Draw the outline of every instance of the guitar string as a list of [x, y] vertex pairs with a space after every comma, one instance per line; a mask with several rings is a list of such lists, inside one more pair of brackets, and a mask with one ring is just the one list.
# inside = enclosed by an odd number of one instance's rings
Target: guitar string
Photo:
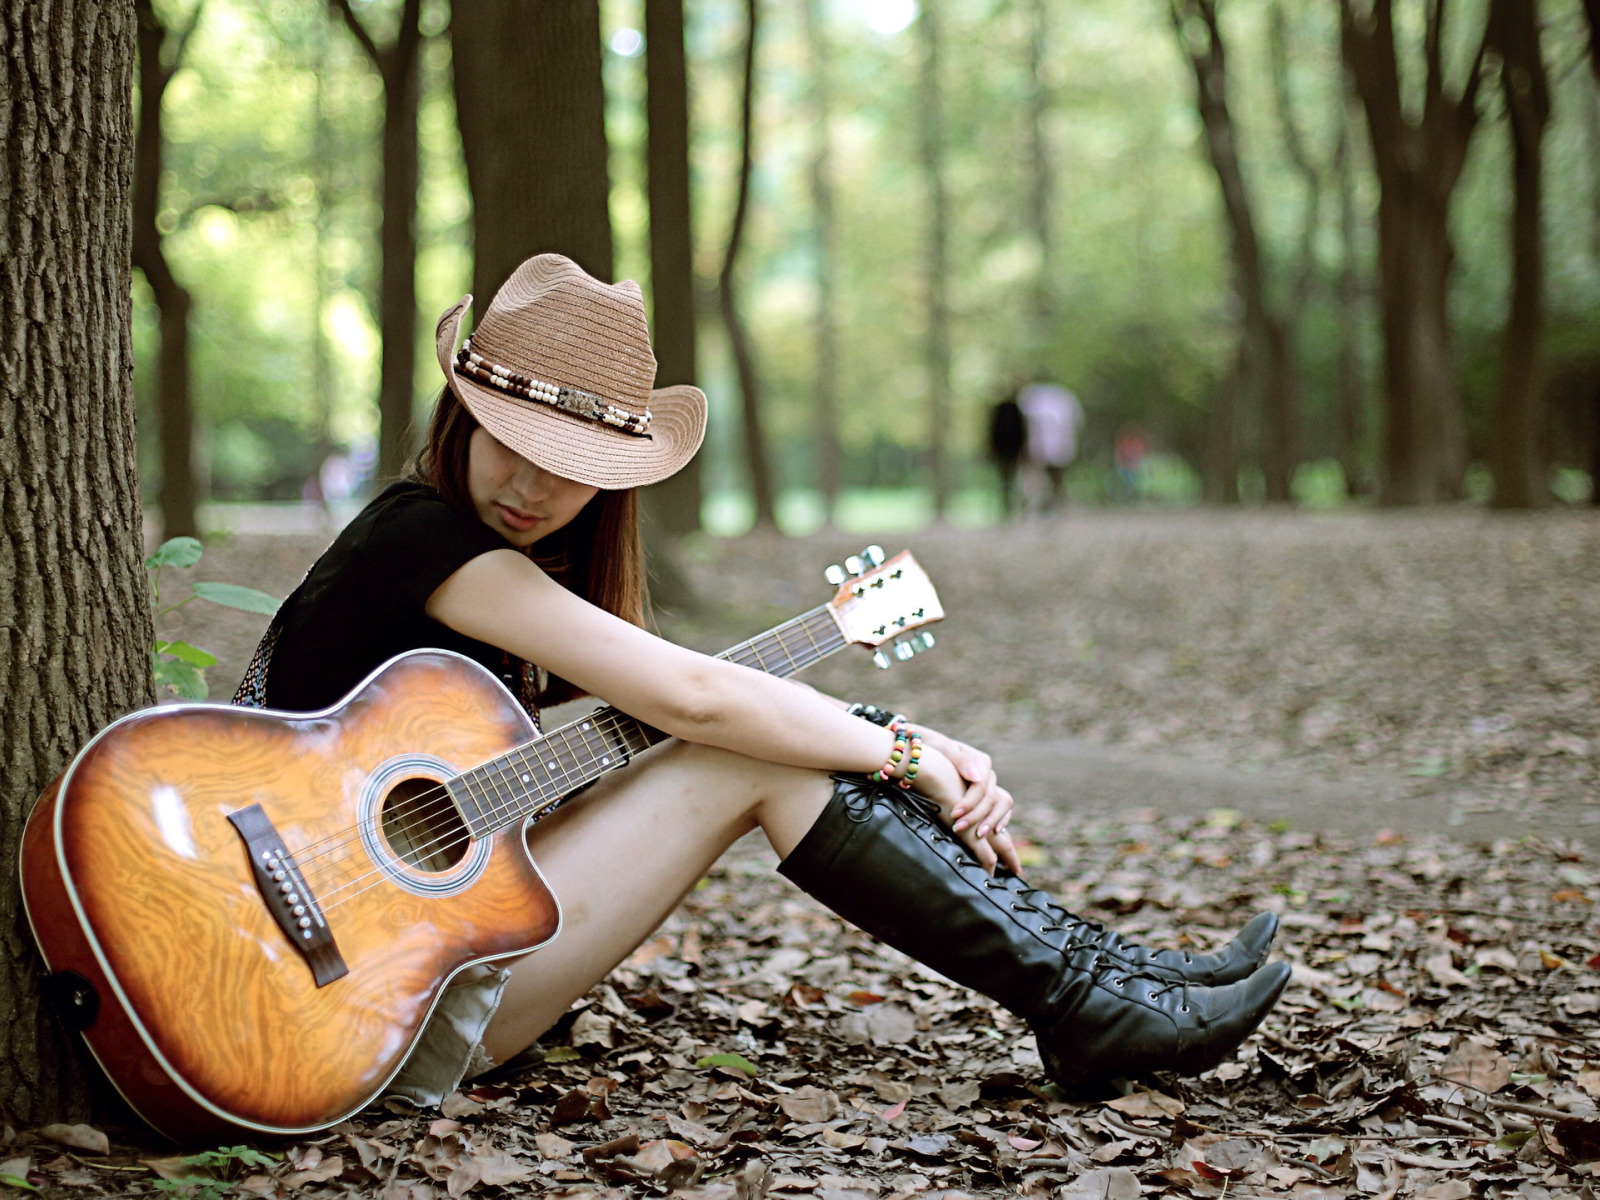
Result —
[[[550, 802], [556, 801], [582, 783], [581, 773], [585, 768], [584, 763], [573, 761], [572, 769], [562, 768], [559, 780], [550, 780], [566, 791], [557, 790], [543, 802], [523, 810], [514, 794], [509, 804], [502, 803], [503, 795], [492, 797], [485, 792], [477, 797], [471, 797], [477, 805], [481, 798], [490, 800], [493, 820], [498, 823], [481, 836], [488, 836], [549, 806]], [[801, 664], [782, 642], [784, 634], [798, 627], [803, 628], [806, 635], [815, 645], [815, 638], [805, 626], [808, 619], [817, 616], [820, 610], [814, 610], [778, 627], [768, 634], [730, 649], [720, 656], [731, 661], [738, 661], [735, 656], [749, 653], [764, 670], [765, 662], [756, 646], [762, 641], [776, 641], [791, 672], [799, 668]], [[413, 847], [411, 853], [420, 856], [431, 856], [477, 840], [470, 829], [464, 826], [445, 832], [432, 840]], [[377, 867], [324, 893], [324, 897], [336, 896], [366, 879], [378, 876], [372, 884], [349, 896], [319, 904], [324, 912], [361, 894], [372, 886], [380, 885], [389, 874], [383, 867]], [[618, 713], [599, 720], [588, 719], [598, 730], [602, 723], [609, 726], [608, 733], [623, 733], [628, 723], [639, 724], [633, 718]], [[453, 805], [447, 786], [440, 785], [423, 794], [431, 799], [443, 796], [434, 807], [434, 815], [446, 814]], [[529, 743], [453, 778], [458, 779], [508, 758], [512, 754], [524, 753], [538, 743]], [[835, 636], [826, 640], [831, 643], [829, 652], [842, 647], [847, 642], [834, 625], [831, 631]], [[554, 738], [559, 734], [570, 735], [575, 727], [581, 727], [585, 722], [580, 720], [553, 732], [540, 742]], [[600, 767], [601, 763], [587, 739], [583, 739], [591, 760], [589, 767]], [[347, 847], [359, 841], [359, 827], [353, 831], [356, 836], [343, 838], [343, 846]], [[322, 858], [342, 847], [334, 846], [311, 857]], [[499, 785], [495, 781], [495, 773], [489, 773], [489, 782], [499, 793]], [[325, 881], [330, 877], [325, 866], [319, 877]], [[613, 768], [604, 765], [593, 778]], [[631, 759], [631, 751], [627, 756], [619, 766]], [[333, 864], [335, 871], [344, 864]], [[509, 812], [510, 820], [504, 819]]]
[[[389, 872], [380, 866], [344, 883], [326, 894], [330, 897], [336, 896], [354, 886], [368, 879], [373, 881], [352, 894], [341, 896], [321, 906], [325, 913], [341, 904], [346, 903], [358, 897], [374, 887], [380, 886], [389, 879]], [[519, 817], [532, 815], [541, 809], [549, 806], [549, 802], [534, 807], [523, 813], [518, 813], [513, 816], [512, 821], [501, 825], [492, 832], [497, 832], [515, 821]], [[449, 843], [450, 848], [475, 840], [469, 832], [465, 838], [459, 837], [454, 832], [443, 836], [455, 838]], [[558, 791], [548, 798], [550, 802], [559, 801], [565, 793]], [[785, 651], [785, 657], [788, 658], [791, 666], [798, 666], [798, 662]], [[834, 649], [839, 648], [846, 644], [845, 640], [841, 637]], [[725, 656], [730, 655], [735, 651], [745, 649], [744, 645], [727, 652]], [[613, 768], [605, 768], [601, 773]], [[444, 838], [436, 839], [442, 843]]]
[[[304, 847], [296, 856], [297, 864], [309, 863], [353, 844], [359, 840], [359, 826], [337, 831]], [[737, 662], [736, 655], [747, 652], [757, 656], [755, 662], [742, 662], [738, 664], [753, 667], [760, 661], [755, 646], [761, 641], [781, 638], [786, 629], [799, 625], [818, 616], [822, 608], [801, 615], [765, 634], [730, 648], [717, 657]], [[450, 805], [448, 788], [442, 783], [418, 795], [411, 807], [411, 814], [428, 820], [448, 812]], [[585, 718], [568, 724], [507, 753], [520, 752], [570, 733], [586, 720], [616, 720], [617, 709], [607, 706], [606, 716]], [[799, 670], [803, 664], [785, 649], [785, 655], [792, 670]], [[328, 843], [335, 843], [315, 853], [301, 857], [306, 850], [314, 850]], [[424, 804], [439, 801], [432, 812], [424, 812]], [[457, 778], [488, 765], [484, 763], [451, 778]], [[842, 641], [823, 654], [828, 653], [846, 643]], [[613, 725], [612, 733], [621, 727]]]

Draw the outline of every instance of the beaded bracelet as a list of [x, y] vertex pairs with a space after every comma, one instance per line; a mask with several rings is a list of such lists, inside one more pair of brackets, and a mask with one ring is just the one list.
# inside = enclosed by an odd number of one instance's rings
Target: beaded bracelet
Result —
[[923, 742], [921, 736], [905, 722], [904, 717], [897, 717], [888, 727], [895, 735], [895, 741], [888, 760], [883, 767], [868, 776], [869, 780], [882, 783], [892, 782], [904, 790], [910, 790], [919, 768]]

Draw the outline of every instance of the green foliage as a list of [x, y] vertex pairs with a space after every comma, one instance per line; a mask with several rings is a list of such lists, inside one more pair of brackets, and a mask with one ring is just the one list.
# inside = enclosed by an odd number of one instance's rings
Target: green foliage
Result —
[[176, 1162], [177, 1169], [169, 1169], [170, 1177], [155, 1181], [156, 1188], [170, 1196], [193, 1200], [221, 1200], [231, 1193], [234, 1184], [249, 1167], [271, 1168], [281, 1157], [241, 1145], [236, 1145], [184, 1156]]
[[[161, 599], [161, 575], [166, 568], [189, 569], [198, 563], [203, 553], [201, 543], [193, 537], [177, 537], [164, 542], [144, 563], [150, 574], [156, 620], [196, 599], [201, 599], [227, 607], [269, 616], [276, 612], [280, 601], [258, 590], [237, 585], [205, 581], [191, 583], [191, 594], [183, 599], [163, 606]], [[203, 671], [217, 662], [215, 656], [182, 640], [164, 640], [158, 637], [152, 646], [152, 668], [157, 689], [165, 688], [184, 699], [198, 700], [207, 698], [209, 692]]]
[[702, 1069], [720, 1067], [739, 1071], [751, 1078], [759, 1076], [759, 1070], [746, 1058], [738, 1053], [725, 1052], [705, 1056], [696, 1061], [695, 1066]]

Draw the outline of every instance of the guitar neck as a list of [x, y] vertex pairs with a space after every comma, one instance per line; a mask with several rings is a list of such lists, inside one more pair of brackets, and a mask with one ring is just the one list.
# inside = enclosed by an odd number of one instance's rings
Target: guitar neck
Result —
[[[632, 756], [670, 736], [631, 717], [612, 706], [607, 706], [456, 776], [445, 785], [459, 807], [473, 838], [480, 838], [549, 811], [564, 798], [606, 772], [625, 765]], [[716, 657], [784, 678], [838, 651], [848, 643], [829, 605], [822, 605], [726, 651]]]

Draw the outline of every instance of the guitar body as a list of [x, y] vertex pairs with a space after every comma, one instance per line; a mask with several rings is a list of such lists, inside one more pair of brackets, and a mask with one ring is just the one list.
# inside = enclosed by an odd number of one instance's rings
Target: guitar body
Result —
[[[292, 1135], [326, 1128], [377, 1096], [403, 1063], [449, 979], [468, 965], [515, 956], [549, 941], [559, 929], [559, 906], [527, 854], [521, 821], [486, 838], [470, 839], [438, 783], [534, 738], [527, 715], [489, 673], [462, 656], [419, 650], [390, 661], [336, 707], [308, 716], [217, 705], [176, 705], [133, 713], [97, 735], [36, 805], [25, 830], [21, 880], [29, 919], [50, 971], [81, 975], [98, 995], [98, 1013], [83, 1035], [124, 1098], [157, 1129], [182, 1142], [220, 1136], [233, 1129]], [[263, 900], [245, 843], [228, 816], [256, 804], [271, 823], [324, 916], [348, 972], [321, 987]]]

